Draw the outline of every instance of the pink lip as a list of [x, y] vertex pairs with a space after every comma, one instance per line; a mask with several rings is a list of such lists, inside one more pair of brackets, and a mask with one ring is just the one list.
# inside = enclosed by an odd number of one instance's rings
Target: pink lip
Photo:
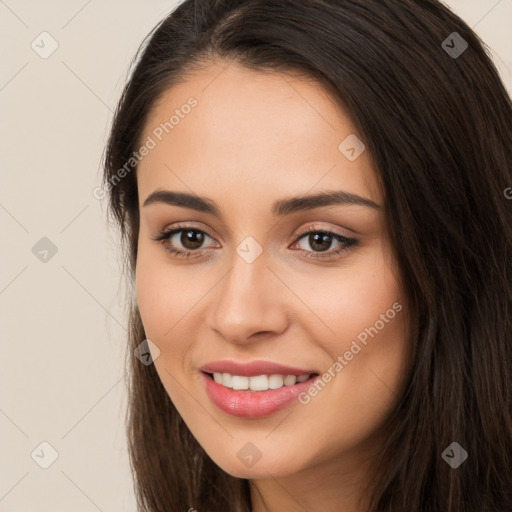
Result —
[[280, 375], [293, 375], [298, 376], [307, 374], [320, 373], [315, 370], [307, 369], [301, 369], [270, 362], [262, 361], [253, 361], [249, 363], [240, 363], [228, 360], [210, 362], [199, 369], [206, 373], [228, 373], [232, 375], [246, 376], [271, 375], [279, 374]]
[[278, 389], [263, 391], [239, 390], [234, 390], [217, 383], [206, 373], [202, 372], [201, 376], [205, 386], [207, 393], [214, 404], [224, 412], [233, 416], [245, 418], [258, 418], [269, 415], [286, 407], [296, 400], [299, 395], [307, 390], [317, 379], [322, 378], [319, 374], [305, 381], [291, 386], [284, 386]]

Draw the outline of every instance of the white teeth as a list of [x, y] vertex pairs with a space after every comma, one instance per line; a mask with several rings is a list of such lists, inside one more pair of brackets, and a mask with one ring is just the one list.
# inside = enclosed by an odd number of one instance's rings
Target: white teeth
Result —
[[232, 376], [232, 388], [235, 390], [247, 390], [249, 387], [249, 377], [243, 376]]
[[254, 391], [257, 391], [268, 390], [269, 385], [269, 381], [268, 376], [264, 375], [259, 375], [261, 376], [254, 376], [249, 378], [249, 388]]
[[311, 376], [307, 374], [299, 376], [291, 375], [268, 375], [250, 376], [252, 377], [232, 375], [227, 373], [213, 373], [213, 377], [215, 382], [229, 388], [237, 390], [265, 391], [269, 389], [278, 389], [284, 386], [291, 386], [305, 381]]
[[232, 375], [227, 373], [223, 373], [222, 376], [223, 381], [222, 384], [223, 385], [226, 387], [231, 388], [233, 387], [232, 382]]
[[283, 387], [284, 383], [284, 377], [280, 375], [271, 375], [269, 378], [269, 388], [272, 389], [277, 389]]
[[296, 376], [292, 375], [287, 375], [284, 380], [284, 384], [287, 386], [291, 386], [295, 384], [296, 382]]

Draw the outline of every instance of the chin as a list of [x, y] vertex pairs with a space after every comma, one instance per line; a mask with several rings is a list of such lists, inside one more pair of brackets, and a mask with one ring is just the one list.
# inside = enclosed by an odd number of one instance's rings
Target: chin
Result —
[[263, 455], [260, 459], [251, 466], [247, 465], [237, 457], [234, 459], [226, 460], [223, 456], [222, 460], [211, 458], [223, 471], [236, 478], [253, 479], [266, 479], [270, 477], [278, 478], [279, 477], [287, 477], [300, 471], [302, 468], [295, 464], [297, 462], [293, 457], [288, 461], [281, 457], [278, 459], [272, 458], [265, 460]]

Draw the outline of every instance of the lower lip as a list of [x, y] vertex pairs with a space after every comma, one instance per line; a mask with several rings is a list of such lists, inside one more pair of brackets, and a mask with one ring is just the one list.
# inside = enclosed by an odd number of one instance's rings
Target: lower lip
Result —
[[239, 417], [248, 418], [257, 418], [269, 415], [286, 407], [296, 400], [299, 394], [307, 390], [320, 376], [317, 375], [303, 382], [290, 386], [284, 386], [278, 389], [262, 391], [238, 390], [234, 390], [226, 387], [215, 382], [208, 374], [201, 372], [205, 384], [206, 390], [211, 400], [223, 411], [228, 414]]

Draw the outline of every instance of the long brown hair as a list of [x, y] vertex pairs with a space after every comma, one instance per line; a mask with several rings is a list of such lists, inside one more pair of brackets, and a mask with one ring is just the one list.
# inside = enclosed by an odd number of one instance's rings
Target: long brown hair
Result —
[[[374, 160], [385, 197], [386, 230], [398, 267], [411, 322], [412, 367], [405, 391], [386, 426], [389, 434], [369, 477], [367, 494], [371, 512], [491, 512], [512, 510], [512, 342], [512, 161], [512, 104], [487, 49], [471, 28], [442, 4], [434, 0], [185, 0], [148, 35], [138, 52], [117, 109], [105, 155], [104, 190], [109, 192], [109, 213], [119, 227], [128, 279], [133, 286], [139, 224], [136, 171], [125, 167], [138, 146], [149, 110], [167, 89], [185, 79], [187, 71], [218, 58], [242, 64], [255, 71], [300, 71], [331, 91], [350, 114]], [[129, 344], [127, 353], [130, 376], [127, 432], [138, 505], [140, 511], [163, 512], [184, 511], [194, 507], [198, 512], [251, 511], [249, 481], [226, 474], [208, 456], [185, 425], [166, 392], [153, 365], [143, 366], [132, 352], [146, 337], [135, 300], [129, 306]], [[455, 441], [468, 453], [468, 459], [454, 470], [441, 455]]]

